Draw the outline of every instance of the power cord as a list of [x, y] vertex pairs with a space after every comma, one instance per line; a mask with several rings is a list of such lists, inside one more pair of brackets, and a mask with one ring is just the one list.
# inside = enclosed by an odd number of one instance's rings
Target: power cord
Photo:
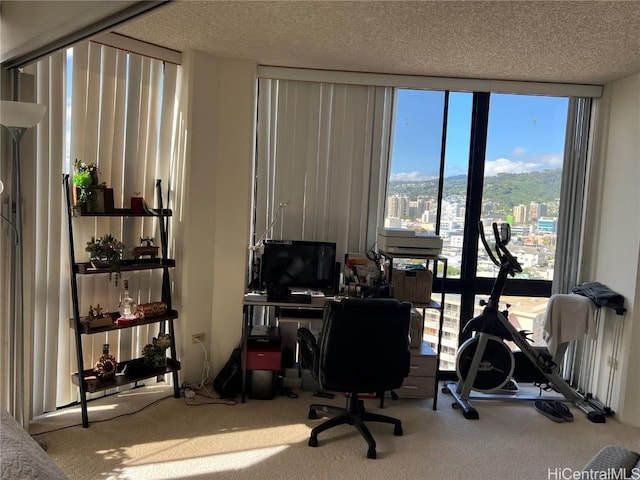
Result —
[[[146, 405], [135, 411], [121, 414], [110, 418], [99, 420], [95, 420], [90, 423], [101, 423], [113, 420], [119, 418], [136, 414], [157, 403], [161, 401], [169, 398], [173, 398], [173, 395], [167, 395], [156, 400]], [[67, 429], [74, 427], [82, 426], [82, 422], [77, 424], [70, 425], [42, 432], [31, 434], [32, 437], [34, 437]]]
[[[209, 383], [211, 366], [204, 343], [200, 339], [195, 338], [196, 342], [201, 346], [204, 355], [203, 368], [201, 376], [200, 383], [195, 385], [184, 385], [184, 392], [185, 404], [188, 406], [197, 406], [210, 404], [236, 405], [238, 402], [232, 399], [222, 399], [209, 389], [206, 385]], [[196, 400], [196, 397], [204, 397], [210, 399], [210, 401], [202, 401]]]
[[209, 376], [211, 365], [208, 359], [207, 353], [203, 343], [200, 339], [196, 338], [195, 339], [202, 349], [204, 354], [203, 370], [202, 372], [200, 384], [198, 385], [198, 389], [203, 389], [207, 380]]

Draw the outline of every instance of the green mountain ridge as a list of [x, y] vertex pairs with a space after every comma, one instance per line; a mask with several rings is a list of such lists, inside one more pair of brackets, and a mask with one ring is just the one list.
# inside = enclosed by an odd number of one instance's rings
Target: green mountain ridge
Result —
[[[504, 173], [489, 177], [485, 177], [484, 184], [483, 203], [492, 202], [494, 206], [494, 211], [509, 213], [513, 207], [521, 204], [528, 205], [532, 202], [542, 203], [552, 207], [557, 205], [560, 194], [562, 175], [561, 169], [516, 174]], [[420, 196], [437, 199], [438, 179], [418, 182], [389, 182], [387, 196], [402, 195], [407, 196], [414, 200]], [[466, 175], [447, 177], [444, 182], [444, 197], [460, 196], [466, 198], [467, 179]]]

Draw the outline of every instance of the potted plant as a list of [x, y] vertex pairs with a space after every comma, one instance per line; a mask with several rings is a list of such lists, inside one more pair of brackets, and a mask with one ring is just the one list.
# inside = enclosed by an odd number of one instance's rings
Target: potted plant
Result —
[[167, 365], [166, 351], [171, 345], [171, 337], [169, 334], [159, 333], [157, 337], [154, 337], [151, 344], [148, 344], [143, 348], [142, 353], [145, 365], [153, 367], [162, 367]]
[[76, 158], [74, 163], [75, 173], [73, 177], [73, 182], [76, 189], [76, 201], [75, 206], [80, 208], [84, 211], [94, 213], [103, 213], [113, 210], [113, 189], [107, 188], [105, 181], [100, 183], [98, 178], [99, 170], [98, 165], [91, 163], [86, 163]]
[[90, 255], [90, 261], [93, 267], [97, 269], [108, 269], [110, 282], [115, 277], [115, 284], [118, 285], [118, 281], [121, 275], [121, 267], [122, 253], [125, 247], [123, 243], [119, 241], [111, 234], [107, 234], [96, 238], [92, 236], [85, 249]]

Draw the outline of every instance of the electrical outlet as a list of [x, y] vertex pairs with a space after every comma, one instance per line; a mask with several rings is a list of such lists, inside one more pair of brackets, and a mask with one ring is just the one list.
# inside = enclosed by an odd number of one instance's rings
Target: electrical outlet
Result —
[[201, 333], [193, 334], [192, 337], [192, 343], [195, 344], [200, 342], [204, 343], [205, 339], [205, 333], [203, 332]]

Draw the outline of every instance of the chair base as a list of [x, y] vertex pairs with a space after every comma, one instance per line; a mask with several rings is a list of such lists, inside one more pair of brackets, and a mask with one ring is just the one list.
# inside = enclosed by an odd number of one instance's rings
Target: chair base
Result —
[[350, 393], [348, 399], [347, 408], [345, 409], [333, 406], [314, 404], [310, 406], [308, 418], [313, 419], [318, 418], [317, 411], [337, 415], [329, 419], [312, 429], [309, 440], [308, 445], [315, 448], [318, 444], [317, 437], [319, 433], [339, 425], [346, 424], [355, 426], [366, 441], [368, 446], [367, 458], [375, 459], [377, 455], [376, 450], [376, 442], [366, 425], [365, 422], [379, 422], [388, 423], [394, 425], [394, 435], [399, 436], [403, 435], [401, 421], [395, 418], [366, 411], [362, 400], [358, 398], [357, 393]]

